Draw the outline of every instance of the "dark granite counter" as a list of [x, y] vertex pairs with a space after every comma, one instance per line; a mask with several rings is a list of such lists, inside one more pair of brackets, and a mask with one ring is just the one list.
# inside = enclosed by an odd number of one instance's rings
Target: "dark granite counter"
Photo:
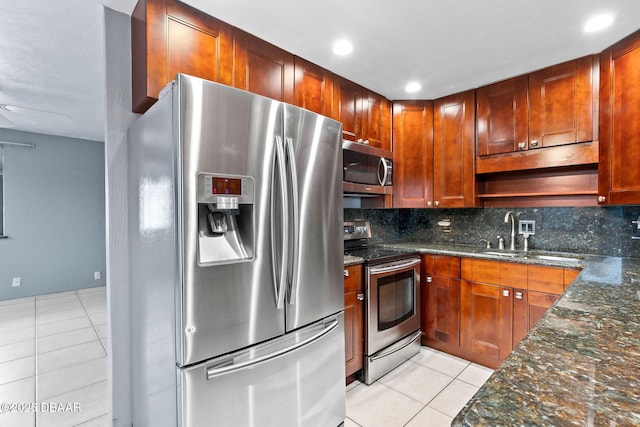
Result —
[[485, 255], [483, 249], [456, 245], [403, 244], [393, 246], [416, 248], [422, 252], [488, 258], [547, 265], [582, 267], [582, 271], [565, 293], [501, 365], [452, 422], [452, 426], [640, 426], [640, 259], [583, 255], [568, 262], [543, 260], [531, 258], [510, 259], [497, 255]]

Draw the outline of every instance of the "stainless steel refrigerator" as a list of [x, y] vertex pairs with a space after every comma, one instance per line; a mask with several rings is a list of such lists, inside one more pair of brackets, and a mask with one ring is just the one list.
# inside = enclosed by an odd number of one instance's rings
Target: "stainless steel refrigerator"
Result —
[[314, 113], [258, 95], [180, 74], [162, 93], [158, 102], [132, 125], [128, 133], [130, 290], [133, 426], [338, 426], [345, 419], [343, 293], [342, 186], [341, 123]]

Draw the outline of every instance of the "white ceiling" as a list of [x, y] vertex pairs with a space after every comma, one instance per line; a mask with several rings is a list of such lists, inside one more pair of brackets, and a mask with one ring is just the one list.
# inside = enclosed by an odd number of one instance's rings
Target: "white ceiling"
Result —
[[[584, 55], [598, 52], [640, 27], [640, 0], [538, 0], [534, 1], [494, 0], [439, 1], [433, 0], [326, 0], [311, 8], [311, 2], [296, 0], [185, 0], [188, 4], [354, 81], [391, 99], [423, 98], [430, 99], [483, 85]], [[57, 113], [48, 115], [32, 111], [20, 113], [0, 112], [15, 124], [15, 129], [98, 140], [104, 139], [104, 39], [102, 4], [127, 14], [133, 10], [136, 0], [0, 0], [0, 103]], [[616, 21], [613, 26], [597, 34], [584, 34], [581, 28], [590, 16], [602, 12], [614, 13]], [[354, 44], [354, 53], [347, 57], [336, 57], [331, 52], [331, 44], [339, 38], [349, 38]], [[421, 81], [423, 89], [412, 96], [403, 91], [409, 80]]]

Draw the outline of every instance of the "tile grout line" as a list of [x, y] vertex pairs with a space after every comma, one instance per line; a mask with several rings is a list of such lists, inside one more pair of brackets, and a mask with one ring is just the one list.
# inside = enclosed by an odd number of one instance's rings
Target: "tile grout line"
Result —
[[84, 424], [97, 420], [102, 417], [106, 415], [108, 416], [110, 414], [107, 412], [91, 419], [87, 420], [73, 426], [74, 427], [82, 426]]
[[92, 326], [93, 330], [97, 337], [107, 356], [108, 358], [108, 353], [105, 345], [102, 338], [97, 330], [93, 320], [89, 314], [83, 301], [79, 294], [78, 295], [78, 299], [79, 299], [84, 311]]
[[[52, 396], [49, 396], [47, 399], [51, 400], [60, 396], [70, 393], [75, 392], [79, 390], [99, 384], [104, 382], [108, 383], [108, 379], [104, 379], [99, 381], [98, 381], [88, 384], [69, 390], [63, 392]], [[106, 413], [101, 415], [101, 416], [106, 414], [108, 413]]]

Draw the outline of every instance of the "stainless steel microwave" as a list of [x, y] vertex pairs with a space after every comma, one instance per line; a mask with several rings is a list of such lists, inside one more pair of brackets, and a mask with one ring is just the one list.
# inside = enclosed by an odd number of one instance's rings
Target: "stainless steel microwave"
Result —
[[344, 140], [343, 143], [343, 189], [345, 193], [349, 193], [370, 194], [374, 195], [383, 194], [391, 194], [393, 169], [392, 152], [359, 143]]

